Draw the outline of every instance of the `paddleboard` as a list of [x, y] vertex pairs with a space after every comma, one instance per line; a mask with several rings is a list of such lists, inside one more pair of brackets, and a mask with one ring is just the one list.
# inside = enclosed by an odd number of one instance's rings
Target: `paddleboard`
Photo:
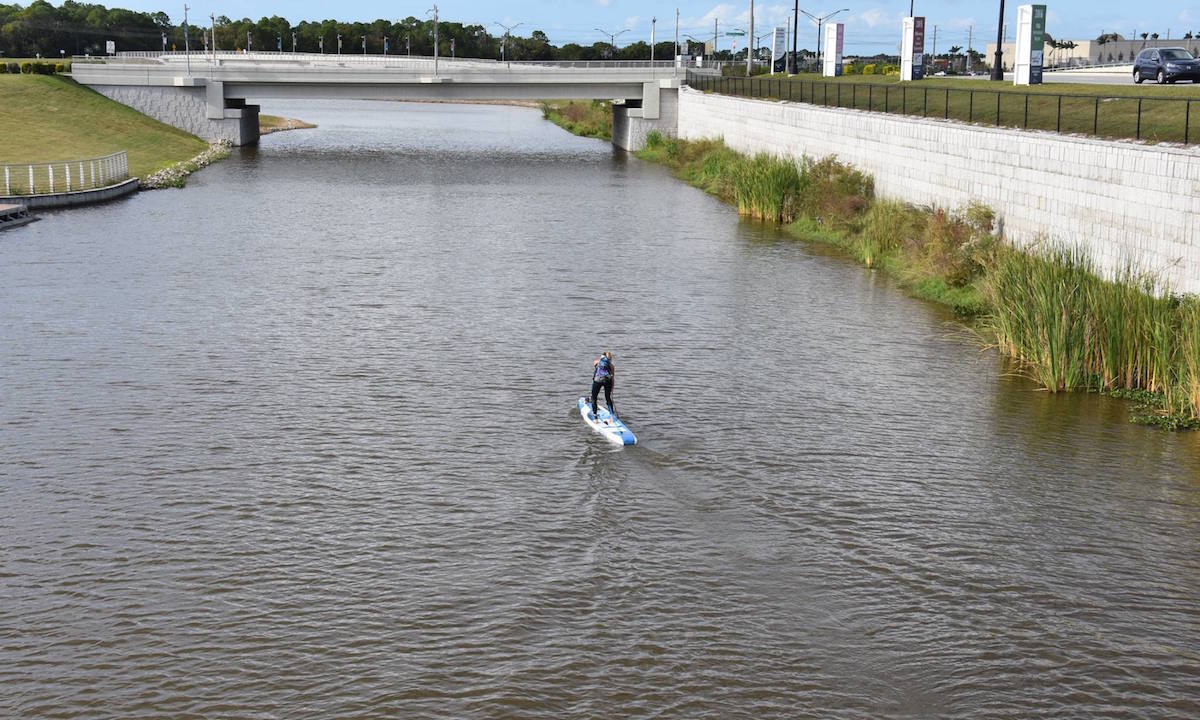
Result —
[[592, 414], [590, 400], [581, 396], [578, 402], [578, 407], [581, 415], [587, 424], [611, 442], [618, 445], [631, 445], [636, 444], [636, 438], [630, 429], [618, 418], [613, 416], [607, 408], [601, 408], [598, 418]]

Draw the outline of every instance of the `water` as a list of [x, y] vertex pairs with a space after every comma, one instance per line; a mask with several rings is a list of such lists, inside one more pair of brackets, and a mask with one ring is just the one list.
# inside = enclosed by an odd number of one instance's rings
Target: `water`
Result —
[[[312, 102], [266, 109], [319, 123], [319, 130], [276, 134], [193, 177], [187, 190], [146, 193], [115, 204], [56, 214], [0, 237], [0, 717], [567, 718], [1185, 717], [1200, 715], [1200, 438], [1128, 425], [1126, 405], [1090, 395], [1050, 396], [1013, 377], [937, 312], [845, 260], [739, 220], [727, 206], [600, 142], [570, 137], [525, 108]], [[617, 409], [640, 437], [636, 448], [611, 448], [573, 411], [600, 350], [615, 352]]]

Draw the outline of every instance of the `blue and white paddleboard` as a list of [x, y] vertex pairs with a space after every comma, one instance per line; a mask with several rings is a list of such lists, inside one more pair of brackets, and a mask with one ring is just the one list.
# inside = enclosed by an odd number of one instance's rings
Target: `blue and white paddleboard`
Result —
[[631, 445], [636, 444], [636, 438], [630, 429], [618, 418], [612, 415], [607, 408], [601, 408], [598, 418], [591, 413], [591, 402], [587, 398], [581, 397], [578, 402], [578, 407], [581, 415], [587, 424], [611, 442], [618, 445]]

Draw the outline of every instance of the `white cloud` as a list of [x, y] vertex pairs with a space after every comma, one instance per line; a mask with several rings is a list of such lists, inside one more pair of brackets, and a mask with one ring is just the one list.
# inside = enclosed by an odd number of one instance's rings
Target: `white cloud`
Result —
[[854, 17], [869, 28], [874, 28], [887, 25], [894, 25], [899, 27], [900, 22], [900, 18], [877, 8], [872, 8]]

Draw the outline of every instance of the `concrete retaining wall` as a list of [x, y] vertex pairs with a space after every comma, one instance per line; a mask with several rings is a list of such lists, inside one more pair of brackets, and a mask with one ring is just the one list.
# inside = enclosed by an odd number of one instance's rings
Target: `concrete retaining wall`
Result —
[[748, 153], [765, 152], [781, 156], [821, 158], [830, 155], [874, 176], [877, 195], [917, 204], [956, 209], [976, 200], [995, 209], [1007, 239], [1021, 246], [1045, 237], [1083, 246], [1104, 270], [1115, 270], [1129, 258], [1158, 273], [1177, 292], [1200, 292], [1200, 149], [1165, 147], [969, 125], [963, 123], [723, 96], [686, 89], [680, 91], [679, 136], [687, 139], [722, 138], [731, 148]]
[[25, 205], [29, 210], [79, 206], [103, 202], [128, 195], [136, 191], [139, 186], [139, 178], [131, 178], [123, 182], [106, 187], [79, 191], [36, 195], [4, 197], [0, 197], [0, 204], [12, 203]]
[[224, 140], [238, 146], [256, 143], [258, 136], [258, 105], [244, 105], [223, 110], [224, 118], [211, 119], [206, 86], [187, 87], [120, 85], [90, 85], [93, 89], [111, 99], [167, 124], [185, 131], [211, 142]]

